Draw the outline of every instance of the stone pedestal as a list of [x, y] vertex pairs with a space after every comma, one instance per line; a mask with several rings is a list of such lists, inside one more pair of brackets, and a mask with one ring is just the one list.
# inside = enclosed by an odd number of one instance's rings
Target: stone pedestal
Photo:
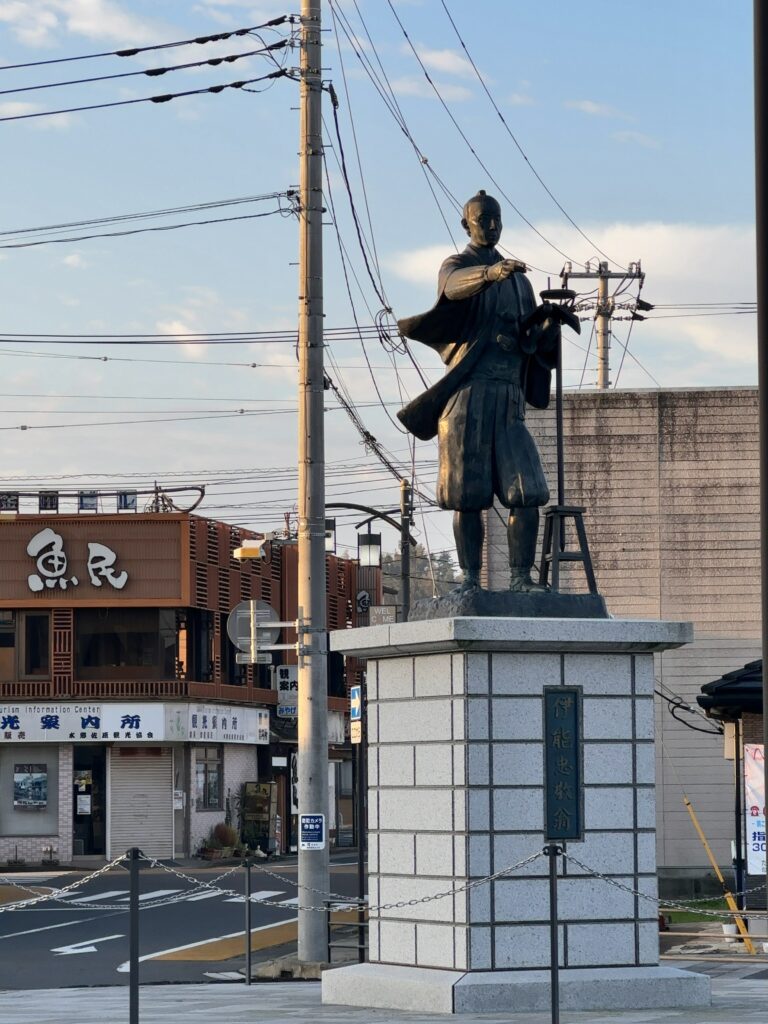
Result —
[[[583, 687], [585, 841], [569, 847], [583, 863], [641, 893], [656, 895], [653, 711], [653, 652], [683, 645], [693, 638], [687, 623], [582, 619], [457, 618], [338, 631], [331, 638], [332, 649], [368, 660], [369, 896], [372, 906], [414, 900], [461, 887], [516, 863], [543, 848], [543, 686], [565, 684]], [[545, 1010], [549, 999], [548, 865], [543, 857], [514, 874], [438, 900], [370, 914], [370, 963], [326, 972], [323, 977], [323, 1002], [444, 1012]], [[709, 978], [658, 966], [657, 905], [614, 887], [567, 862], [559, 886], [561, 1005], [574, 1010], [696, 1005], [709, 1002]]]

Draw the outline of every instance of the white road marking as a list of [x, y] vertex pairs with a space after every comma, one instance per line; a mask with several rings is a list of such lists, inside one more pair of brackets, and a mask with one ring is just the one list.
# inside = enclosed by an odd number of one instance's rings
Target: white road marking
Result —
[[[179, 889], [160, 889], [139, 895], [139, 902], [147, 901], [161, 898], [164, 896], [171, 895], [182, 891]], [[130, 896], [125, 896], [115, 902], [126, 903], [130, 900]]]
[[[251, 902], [258, 902], [278, 896], [283, 895], [284, 890], [274, 891], [264, 890], [266, 891], [259, 891], [251, 894], [250, 899]], [[245, 895], [226, 899], [224, 902], [245, 904]]]
[[298, 906], [299, 902], [299, 896], [293, 898], [282, 901], [280, 901], [280, 906]]
[[[107, 891], [92, 895], [70, 899], [70, 904], [83, 904], [91, 902], [96, 902], [105, 901], [111, 897], [122, 896], [128, 892], [128, 890], [116, 890], [112, 891]], [[72, 894], [64, 894], [61, 898], [61, 900]]]
[[215, 891], [205, 891], [199, 894], [190, 896], [186, 898], [186, 902], [193, 902], [200, 901], [220, 896], [220, 893]]
[[70, 955], [97, 952], [97, 948], [96, 943], [101, 943], [116, 939], [123, 938], [124, 934], [115, 934], [71, 944], [51, 949], [51, 951], [57, 955]]
[[[22, 936], [70, 926], [82, 924], [84, 919], [79, 917], [79, 919], [58, 923], [37, 928], [0, 935], [0, 939], [9, 939]], [[117, 916], [117, 911], [116, 913], [106, 916]], [[121, 910], [119, 913], [123, 913]]]
[[[237, 937], [244, 936], [244, 929], [224, 935], [211, 937], [187, 944], [159, 951], [139, 957], [139, 962], [155, 959], [173, 953], [194, 948], [214, 942]], [[251, 934], [288, 924], [297, 922], [299, 918], [291, 918], [286, 920], [272, 923], [251, 929]], [[130, 962], [124, 962], [115, 969], [120, 973], [128, 973], [130, 968]]]

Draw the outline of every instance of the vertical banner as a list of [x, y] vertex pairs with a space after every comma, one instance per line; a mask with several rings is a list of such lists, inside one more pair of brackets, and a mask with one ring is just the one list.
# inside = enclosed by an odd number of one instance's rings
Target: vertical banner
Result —
[[744, 783], [746, 848], [747, 860], [747, 872], [751, 875], [764, 875], [766, 871], [766, 821], [764, 775], [764, 748], [762, 744], [744, 744]]
[[582, 689], [577, 686], [544, 686], [544, 725], [545, 837], [548, 842], [583, 841], [583, 769], [582, 746]]

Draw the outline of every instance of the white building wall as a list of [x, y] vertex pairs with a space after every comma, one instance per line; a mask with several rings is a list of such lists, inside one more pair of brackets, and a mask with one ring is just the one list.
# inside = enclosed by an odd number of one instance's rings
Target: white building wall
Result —
[[237, 828], [237, 801], [240, 795], [242, 783], [258, 781], [257, 760], [257, 746], [231, 744], [223, 746], [224, 776], [223, 789], [224, 805], [221, 809], [205, 811], [197, 810], [194, 788], [195, 784], [195, 772], [194, 768], [195, 746], [191, 747], [191, 781], [192, 791], [189, 796], [190, 816], [190, 853], [194, 855], [208, 836], [210, 829], [225, 818], [227, 796], [231, 801], [233, 826]]
[[[758, 462], [758, 394], [754, 387], [692, 390], [582, 392], [564, 395], [566, 503], [586, 505], [585, 523], [598, 582], [611, 614], [617, 617], [682, 619], [694, 622], [696, 639], [691, 646], [656, 657], [656, 675], [670, 697], [674, 691], [693, 706], [702, 684], [760, 655], [759, 503]], [[685, 789], [721, 864], [730, 865], [730, 841], [733, 836], [733, 765], [723, 759], [723, 738], [691, 731], [672, 719], [663, 700], [657, 698], [658, 863], [662, 869], [700, 872], [706, 868], [706, 858], [681, 799]], [[528, 425], [539, 443], [553, 498], [556, 494], [554, 410], [528, 411]], [[507, 585], [506, 538], [499, 516], [488, 514], [487, 553], [489, 587], [500, 589]], [[570, 570], [571, 589], [585, 589], [577, 565]]]

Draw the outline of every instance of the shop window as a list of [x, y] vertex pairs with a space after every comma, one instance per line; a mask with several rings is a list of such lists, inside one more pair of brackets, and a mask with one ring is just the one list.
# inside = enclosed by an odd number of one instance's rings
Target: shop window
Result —
[[0, 682], [8, 682], [16, 680], [16, 667], [15, 663], [16, 649], [16, 626], [13, 612], [2, 612], [0, 620]]
[[50, 677], [50, 613], [23, 612], [21, 616], [22, 655], [21, 674], [23, 678], [45, 679]]
[[96, 608], [77, 610], [75, 617], [77, 677], [81, 679], [119, 679], [123, 678], [174, 679], [176, 675], [176, 619], [174, 610], [150, 608]]
[[220, 810], [223, 805], [222, 801], [223, 783], [223, 754], [221, 745], [195, 748], [195, 778], [196, 810], [200, 811], [211, 810]]

